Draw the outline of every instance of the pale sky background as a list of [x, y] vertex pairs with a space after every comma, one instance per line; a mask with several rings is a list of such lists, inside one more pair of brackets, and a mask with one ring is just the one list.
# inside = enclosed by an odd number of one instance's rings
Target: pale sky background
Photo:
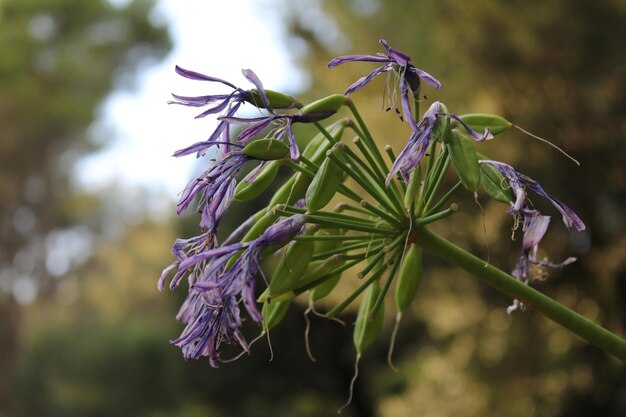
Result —
[[[185, 95], [198, 95], [231, 91], [216, 84], [185, 79], [173, 72], [175, 65], [224, 79], [244, 88], [252, 87], [240, 72], [243, 67], [253, 69], [267, 88], [292, 92], [301, 90], [306, 83], [306, 75], [297, 69], [291, 60], [293, 55], [286, 51], [286, 35], [271, 0], [212, 1], [208, 0], [159, 0], [155, 19], [166, 19], [173, 41], [173, 48], [170, 54], [161, 62], [141, 70], [134, 91], [117, 92], [111, 95], [103, 107], [101, 117], [92, 128], [93, 136], [104, 144], [103, 150], [79, 162], [76, 169], [76, 181], [79, 188], [95, 191], [113, 184], [124, 187], [143, 186], [155, 191], [162, 191], [173, 199], [192, 177], [192, 168], [197, 159], [192, 155], [176, 159], [171, 156], [174, 151], [195, 142], [206, 139], [212, 132], [216, 124], [215, 118], [194, 119], [199, 109], [167, 104], [172, 92]], [[109, 0], [115, 5], [124, 0]]]

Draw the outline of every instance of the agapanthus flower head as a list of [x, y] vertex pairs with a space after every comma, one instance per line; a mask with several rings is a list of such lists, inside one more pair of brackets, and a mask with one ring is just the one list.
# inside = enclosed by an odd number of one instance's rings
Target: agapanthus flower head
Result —
[[[180, 337], [171, 342], [182, 348], [185, 357], [197, 359], [202, 356], [208, 356], [212, 366], [217, 366], [219, 344], [223, 342], [231, 343], [236, 342], [247, 351], [248, 345], [240, 330], [242, 322], [238, 305], [239, 299], [243, 303], [250, 317], [256, 322], [261, 322], [262, 316], [257, 307], [255, 295], [255, 277], [259, 269], [259, 259], [264, 249], [289, 242], [293, 237], [300, 233], [306, 222], [306, 216], [299, 214], [278, 221], [263, 232], [260, 237], [249, 242], [231, 244], [199, 251], [200, 238], [194, 238], [187, 241], [180, 241], [176, 252], [177, 260], [163, 271], [158, 287], [163, 288], [166, 277], [173, 269], [177, 269], [170, 286], [175, 287], [185, 274], [189, 274], [190, 292], [177, 317], [187, 325]], [[236, 253], [240, 255], [232, 265], [227, 264]], [[185, 247], [189, 252], [184, 252]]]
[[[250, 69], [242, 69], [243, 76], [254, 85], [255, 89], [244, 90], [225, 80], [181, 68], [176, 65], [176, 71], [179, 75], [193, 80], [220, 83], [233, 89], [230, 93], [198, 96], [184, 96], [173, 94], [174, 99], [168, 103], [194, 107], [210, 107], [195, 117], [202, 118], [211, 114], [220, 114], [226, 117], [233, 117], [242, 105], [247, 102], [257, 107], [271, 111], [275, 108], [292, 108], [297, 107], [301, 104], [294, 98], [280, 94], [282, 100], [272, 102], [259, 77]], [[203, 155], [208, 148], [215, 145], [220, 145], [225, 151], [229, 151], [229, 123], [220, 120], [216, 129], [206, 141], [196, 143], [186, 148], [177, 151], [173, 156], [181, 156], [196, 152], [198, 156]], [[217, 142], [221, 135], [223, 142]]]
[[[348, 95], [361, 89], [371, 81], [379, 74], [385, 73], [389, 76], [395, 72], [398, 77], [398, 81], [400, 89], [401, 101], [404, 117], [415, 131], [417, 129], [417, 125], [411, 114], [410, 96], [418, 95], [422, 81], [437, 89], [441, 88], [441, 84], [436, 78], [424, 71], [416, 67], [410, 63], [410, 57], [402, 52], [390, 47], [384, 39], [380, 39], [379, 42], [385, 49], [385, 53], [379, 53], [375, 56], [371, 55], [349, 55], [337, 57], [333, 59], [328, 63], [328, 67], [331, 68], [349, 62], [373, 62], [382, 63], [383, 65], [364, 76], [359, 79], [346, 89], [345, 94]], [[389, 88], [390, 104], [395, 107], [394, 101], [395, 88]]]

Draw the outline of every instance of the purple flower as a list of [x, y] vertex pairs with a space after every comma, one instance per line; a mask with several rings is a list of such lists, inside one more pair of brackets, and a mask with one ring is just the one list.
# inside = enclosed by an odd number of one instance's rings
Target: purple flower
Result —
[[[193, 107], [211, 106], [195, 117], [202, 118], [210, 114], [218, 114], [223, 112], [224, 117], [233, 117], [243, 103], [248, 102], [259, 108], [264, 108], [272, 111], [273, 109], [266, 91], [257, 75], [252, 70], [246, 69], [242, 70], [243, 76], [256, 87], [253, 95], [253, 90], [244, 90], [227, 81], [184, 69], [176, 65], [176, 72], [182, 76], [194, 80], [216, 82], [230, 87], [233, 91], [227, 94], [222, 94], [198, 96], [182, 96], [173, 94], [174, 100], [168, 103], [173, 104], [178, 104]], [[197, 152], [198, 156], [204, 155], [205, 151], [211, 146], [223, 144], [225, 153], [229, 150], [229, 126], [227, 122], [220, 121], [216, 129], [206, 141], [199, 142], [175, 152], [173, 156], [177, 157]], [[282, 108], [292, 108], [298, 105], [297, 99], [293, 101]], [[222, 135], [222, 142], [217, 141]]]
[[331, 68], [347, 62], [373, 62], [382, 63], [383, 65], [362, 77], [345, 90], [345, 94], [348, 95], [361, 89], [379, 74], [386, 73], [391, 74], [395, 69], [399, 76], [402, 107], [405, 119], [409, 122], [414, 130], [418, 130], [416, 124], [411, 114], [409, 91], [413, 95], [417, 95], [420, 89], [421, 81], [423, 81], [437, 89], [441, 88], [441, 83], [431, 75], [424, 71], [414, 66], [410, 63], [410, 57], [403, 53], [390, 47], [384, 39], [380, 39], [379, 42], [385, 48], [386, 54], [379, 53], [375, 56], [369, 55], [350, 55], [337, 57], [333, 59], [328, 63], [328, 67]]
[[579, 231], [585, 230], [585, 225], [572, 209], [548, 194], [539, 183], [527, 176], [516, 171], [510, 165], [500, 162], [489, 160], [482, 160], [478, 162], [491, 165], [497, 169], [508, 181], [511, 188], [516, 198], [515, 202], [512, 202], [508, 211], [512, 215], [523, 218], [522, 210], [527, 207], [527, 196], [526, 189], [528, 188], [550, 201], [555, 208], [561, 213], [564, 224], [569, 228], [574, 228]]
[[425, 113], [420, 123], [416, 125], [405, 147], [395, 160], [386, 179], [387, 187], [398, 171], [407, 182], [411, 172], [415, 170], [418, 165], [425, 154], [432, 141], [435, 140], [443, 133], [437, 123], [438, 117], [447, 116], [459, 121], [464, 128], [474, 140], [480, 141], [494, 138], [487, 129], [483, 135], [481, 135], [475, 132], [464, 123], [457, 116], [450, 114], [441, 112], [442, 103], [435, 101]]
[[[235, 244], [203, 250], [198, 245], [199, 238], [194, 238], [185, 242], [177, 241], [180, 251], [176, 251], [177, 261], [164, 270], [159, 285], [162, 289], [166, 276], [174, 269], [178, 269], [169, 287], [176, 287], [184, 275], [189, 274], [190, 289], [189, 294], [176, 317], [186, 325], [181, 336], [172, 343], [182, 348], [185, 358], [197, 358], [208, 355], [211, 366], [217, 367], [219, 345], [223, 342], [230, 343], [236, 342], [247, 351], [248, 345], [240, 330], [242, 321], [238, 304], [241, 299], [251, 319], [259, 323], [263, 318], [257, 307], [255, 293], [255, 276], [259, 269], [259, 259], [263, 250], [268, 247], [287, 243], [302, 230], [306, 220], [306, 215], [295, 215], [279, 221], [270, 227], [258, 238], [249, 242]], [[240, 256], [227, 268], [228, 261], [238, 252]], [[183, 248], [190, 248], [188, 253], [183, 253]]]
[[[213, 237], [217, 229], [220, 220], [228, 208], [232, 200], [236, 185], [235, 177], [247, 162], [257, 160], [242, 153], [241, 149], [235, 149], [223, 155], [213, 162], [211, 166], [199, 176], [190, 181], [182, 192], [177, 207], [177, 214], [179, 215], [186, 210], [196, 197], [199, 197], [198, 210], [201, 214], [200, 226]], [[243, 146], [231, 143], [231, 147], [241, 148]], [[259, 165], [259, 168], [263, 166], [264, 162]]]
[[[522, 228], [523, 232], [522, 252], [512, 273], [517, 279], [527, 284], [529, 283], [531, 269], [531, 265], [536, 265], [540, 267], [561, 268], [576, 261], [576, 257], [570, 257], [560, 263], [552, 263], [546, 259], [538, 260], [536, 256], [539, 244], [546, 232], [550, 221], [550, 216], [542, 215], [538, 210], [524, 209], [520, 212], [523, 219], [523, 224]], [[519, 300], [515, 299], [512, 305], [507, 308], [507, 313], [510, 314], [517, 309], [523, 309], [526, 307]]]
[[[522, 252], [512, 273], [517, 279], [528, 285], [531, 265], [536, 265], [540, 267], [561, 268], [574, 262], [577, 258], [571, 257], [560, 263], [553, 263], [545, 259], [539, 261], [536, 257], [538, 246], [548, 227], [550, 218], [531, 208], [531, 204], [527, 196], [526, 189], [530, 189], [550, 201], [557, 210], [561, 213], [564, 224], [569, 228], [574, 228], [579, 231], [585, 230], [585, 226], [579, 217], [567, 206], [547, 193], [540, 184], [529, 177], [516, 171], [513, 167], [505, 163], [489, 160], [481, 160], [480, 163], [488, 164], [496, 168], [507, 180], [515, 196], [515, 201], [511, 202], [508, 212], [515, 218], [514, 231], [521, 222], [523, 234]], [[518, 309], [524, 309], [524, 305], [518, 300], [514, 300], [513, 304], [506, 309], [509, 314]]]

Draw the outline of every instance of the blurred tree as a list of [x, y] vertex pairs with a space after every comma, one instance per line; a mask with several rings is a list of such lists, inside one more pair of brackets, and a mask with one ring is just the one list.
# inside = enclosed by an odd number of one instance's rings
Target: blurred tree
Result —
[[[543, 182], [545, 187], [572, 205], [588, 225], [586, 233], [569, 234], [557, 224], [558, 212], [543, 249], [555, 260], [573, 253], [580, 261], [537, 286], [545, 292], [620, 334], [624, 329], [626, 289], [625, 235], [626, 173], [625, 165], [626, 63], [622, 41], [626, 36], [626, 4], [619, 0], [597, 3], [583, 1], [523, 2], [382, 1], [370, 0], [289, 2], [277, 0], [290, 29], [292, 45], [303, 51], [301, 65], [313, 75], [308, 94], [320, 95], [340, 91], [373, 68], [363, 64], [345, 64], [341, 69], [327, 70], [324, 64], [335, 55], [350, 53], [371, 54], [382, 49], [376, 42], [383, 37], [393, 46], [411, 55], [415, 64], [438, 77], [445, 85], [441, 91], [423, 88], [429, 103], [434, 99], [445, 101], [452, 112], [459, 114], [478, 111], [498, 113], [568, 149], [582, 164], [582, 169], [522, 134], [512, 133], [481, 146], [481, 151], [496, 159], [504, 160]], [[466, 276], [429, 258], [430, 267], [411, 317], [401, 329], [397, 356], [403, 370], [404, 390], [399, 396], [378, 398], [380, 414], [392, 416], [415, 415], [416, 409], [433, 416], [471, 415], [578, 416], [595, 412], [612, 416], [625, 415], [626, 368], [592, 347], [582, 345], [568, 333], [530, 312], [509, 317], [502, 311], [508, 300]], [[458, 213], [440, 231], [504, 269], [510, 269], [518, 252], [517, 243], [509, 241], [511, 223], [500, 203], [486, 203], [484, 217], [468, 195], [462, 201], [465, 213]], [[382, 78], [353, 96], [381, 144], [390, 143], [398, 150], [406, 142], [407, 132], [382, 110]], [[379, 376], [368, 382], [373, 392], [384, 392], [385, 377]], [[384, 352], [371, 352], [371, 360], [384, 361]], [[485, 237], [489, 243], [490, 256], [485, 249]]]
[[2, 129], [0, 139], [0, 248], [0, 375], [0, 415], [5, 415], [11, 390], [19, 338], [19, 311], [16, 301], [28, 302], [38, 293], [45, 295], [53, 290], [58, 281], [52, 278], [64, 275], [76, 260], [84, 260], [89, 253], [90, 233], [86, 227], [73, 227], [80, 221], [73, 210], [77, 208], [67, 179], [75, 160], [83, 154], [95, 148], [86, 131], [97, 115], [99, 105], [121, 77], [132, 75], [138, 65], [148, 59], [163, 56], [170, 48], [168, 33], [149, 16], [154, 4], [148, 0], [129, 1], [124, 7], [116, 7], [104, 0], [93, 1], [69, 0], [5, 0], [0, 3], [0, 122]]

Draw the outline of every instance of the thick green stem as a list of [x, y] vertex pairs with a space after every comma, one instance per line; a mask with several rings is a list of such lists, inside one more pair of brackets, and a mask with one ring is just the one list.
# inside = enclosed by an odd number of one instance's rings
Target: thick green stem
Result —
[[610, 354], [626, 362], [626, 341], [538, 291], [524, 284], [505, 272], [488, 264], [484, 261], [425, 228], [421, 227], [417, 230], [415, 241], [429, 251], [473, 274], [483, 281], [509, 296], [520, 301], [576, 334], [580, 337], [604, 350]]

